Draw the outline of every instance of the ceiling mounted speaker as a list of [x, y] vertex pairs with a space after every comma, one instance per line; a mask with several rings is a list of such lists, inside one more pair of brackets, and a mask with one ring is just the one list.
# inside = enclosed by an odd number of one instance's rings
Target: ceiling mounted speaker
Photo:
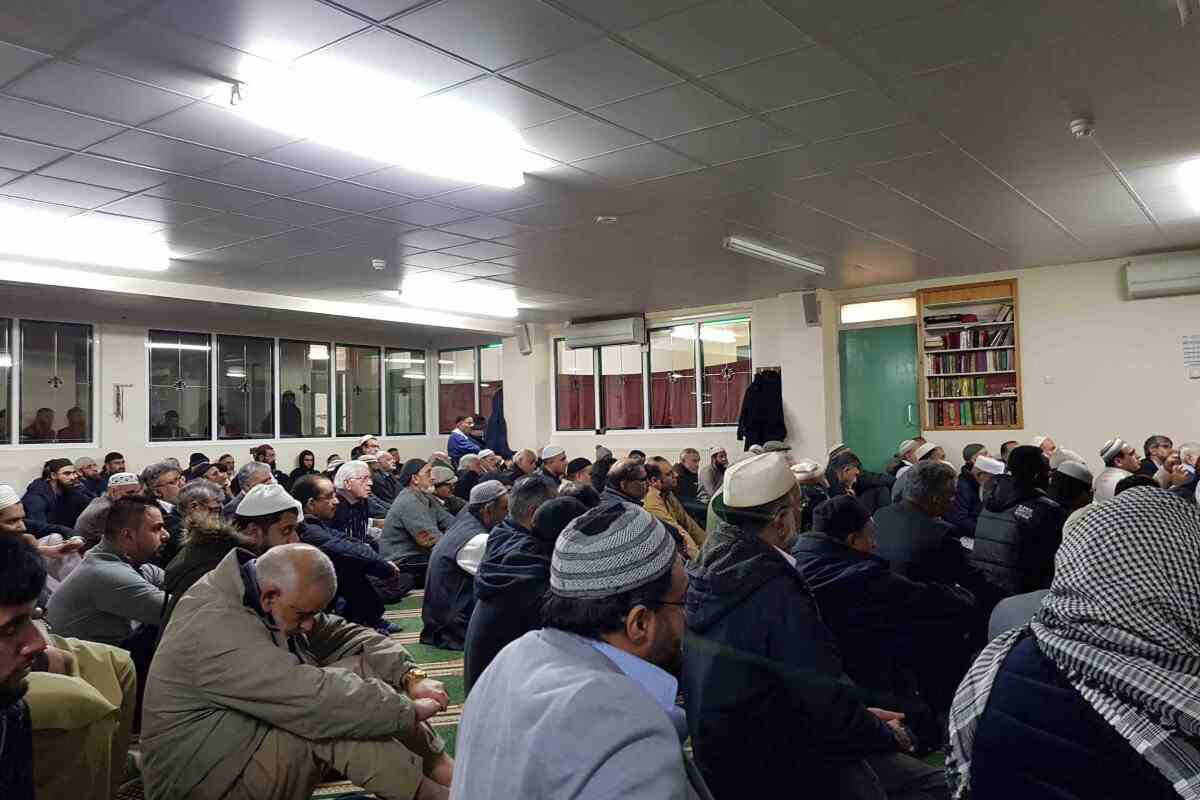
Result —
[[821, 325], [820, 314], [820, 303], [815, 292], [804, 292], [802, 295], [802, 300], [806, 325], [810, 328]]
[[528, 356], [532, 354], [533, 350], [528, 323], [516, 323], [514, 331], [517, 341], [519, 352], [524, 356]]

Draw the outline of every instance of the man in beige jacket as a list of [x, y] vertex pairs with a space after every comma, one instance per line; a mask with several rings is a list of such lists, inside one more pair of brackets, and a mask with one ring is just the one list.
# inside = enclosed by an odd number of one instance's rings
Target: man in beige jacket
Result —
[[317, 549], [301, 543], [278, 546], [257, 559], [245, 550], [235, 549], [183, 596], [167, 626], [150, 671], [145, 700], [142, 739], [146, 793], [148, 800], [306, 799], [330, 767], [384, 800], [447, 798], [453, 764], [441, 740], [424, 721], [447, 707], [448, 699], [442, 684], [426, 678], [403, 647], [378, 633], [323, 613], [337, 590], [333, 564]]
[[688, 549], [690, 560], [696, 557], [705, 540], [706, 532], [687, 512], [675, 493], [679, 479], [672, 466], [665, 458], [657, 456], [648, 460], [645, 465], [649, 486], [642, 506], [658, 519], [676, 528], [684, 536]]

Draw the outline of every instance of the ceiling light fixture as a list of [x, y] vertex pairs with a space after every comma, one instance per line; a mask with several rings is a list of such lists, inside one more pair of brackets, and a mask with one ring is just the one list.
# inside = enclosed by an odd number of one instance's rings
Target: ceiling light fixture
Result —
[[313, 361], [324, 360], [329, 360], [329, 350], [327, 345], [313, 344], [309, 346], [308, 358]]
[[729, 236], [724, 239], [724, 246], [727, 250], [761, 260], [792, 268], [824, 275], [826, 267], [755, 241], [736, 236]]
[[13, 365], [13, 360], [11, 354], [0, 354], [0, 368], [11, 368]]
[[1177, 169], [1176, 178], [1182, 192], [1195, 212], [1200, 214], [1200, 159], [1193, 159], [1182, 164]]
[[518, 314], [518, 302], [513, 288], [495, 288], [491, 286], [478, 284], [473, 281], [456, 281], [451, 279], [461, 276], [447, 276], [437, 272], [426, 272], [404, 278], [399, 294], [401, 302], [417, 307], [459, 311], [467, 307], [480, 316], [515, 318]]
[[606, 225], [614, 225], [619, 221], [617, 216], [599, 216], [595, 217], [595, 224]]
[[144, 345], [147, 349], [158, 350], [172, 350], [181, 351], [185, 350], [194, 351], [210, 351], [211, 347], [207, 345], [172, 343], [152, 343], [148, 342]]
[[[699, 338], [703, 341], [714, 343], [727, 343], [732, 344], [737, 342], [737, 337], [735, 331], [723, 329], [704, 328], [700, 333]], [[687, 325], [673, 327], [671, 333], [672, 338], [694, 341], [697, 337], [695, 326]]]
[[131, 234], [125, 226], [100, 216], [84, 214], [64, 219], [44, 212], [9, 207], [0, 209], [0, 229], [5, 233], [0, 238], [0, 255], [21, 257], [75, 264], [145, 271], [164, 271], [169, 267], [170, 253], [167, 243], [163, 239], [144, 234]]
[[418, 172], [476, 184], [515, 188], [524, 184], [524, 172], [549, 169], [555, 163], [525, 150], [520, 132], [505, 120], [445, 96], [421, 98], [419, 87], [377, 73], [323, 60], [261, 71], [245, 84], [238, 84], [237, 104], [230, 106], [233, 112], [273, 130]]

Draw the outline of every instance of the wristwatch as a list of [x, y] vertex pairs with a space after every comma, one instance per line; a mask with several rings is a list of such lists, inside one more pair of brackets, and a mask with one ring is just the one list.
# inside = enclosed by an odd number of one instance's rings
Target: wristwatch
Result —
[[417, 667], [413, 667], [403, 674], [401, 680], [402, 685], [405, 691], [409, 690], [413, 684], [417, 683], [427, 678], [429, 674]]

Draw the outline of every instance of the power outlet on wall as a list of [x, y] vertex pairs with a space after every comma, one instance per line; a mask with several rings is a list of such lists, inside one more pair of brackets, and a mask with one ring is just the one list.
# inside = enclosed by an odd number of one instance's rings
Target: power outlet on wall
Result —
[[1043, 378], [1045, 384], [1054, 384], [1056, 381], [1055, 376], [1048, 375]]
[[1189, 369], [1189, 379], [1200, 379], [1200, 367], [1194, 367]]

